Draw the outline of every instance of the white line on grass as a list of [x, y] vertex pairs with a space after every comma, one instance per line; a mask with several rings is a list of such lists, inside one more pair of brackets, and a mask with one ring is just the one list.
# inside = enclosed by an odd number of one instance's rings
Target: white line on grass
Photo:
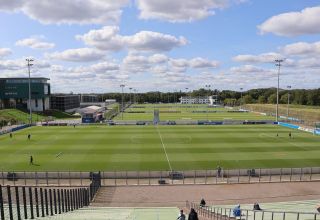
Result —
[[158, 125], [156, 125], [156, 128], [162, 144], [163, 149], [165, 153], [166, 157], [167, 160], [169, 165], [170, 171], [172, 171], [172, 167], [167, 153], [166, 150], [162, 137], [162, 136], [158, 128]]

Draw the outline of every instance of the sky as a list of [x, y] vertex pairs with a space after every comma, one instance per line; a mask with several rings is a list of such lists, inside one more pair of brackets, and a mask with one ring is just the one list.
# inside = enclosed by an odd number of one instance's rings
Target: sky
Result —
[[126, 91], [144, 92], [149, 91], [182, 91], [202, 88], [238, 90], [242, 89], [277, 87], [277, 68], [274, 61], [278, 59], [283, 60], [280, 75], [280, 88], [285, 89], [289, 86], [295, 89], [302, 88], [320, 88], [320, 2], [315, 0], [193, 0], [53, 0], [0, 0], [0, 77], [27, 77], [28, 73], [25, 58], [34, 58], [31, 74], [34, 77], [49, 77], [52, 93], [74, 93], [117, 92], [121, 90], [120, 85], [124, 83]]

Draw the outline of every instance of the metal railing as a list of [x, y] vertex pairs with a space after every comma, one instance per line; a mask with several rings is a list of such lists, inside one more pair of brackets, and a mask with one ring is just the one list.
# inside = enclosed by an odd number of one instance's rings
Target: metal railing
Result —
[[233, 219], [256, 220], [315, 220], [320, 219], [320, 213], [304, 212], [283, 211], [261, 210], [256, 210], [240, 209], [240, 216], [235, 216], [232, 208], [218, 207], [213, 206], [213, 207], [208, 206], [204, 207], [192, 202], [187, 201], [185, 206], [189, 209], [193, 208], [197, 211], [199, 215], [203, 216], [211, 220], [224, 220]]
[[12, 186], [8, 186], [2, 187], [0, 184], [0, 214], [1, 220], [10, 219], [32, 219], [40, 217], [51, 216], [62, 213], [76, 210], [85, 206], [88, 206], [91, 200], [90, 192], [91, 192], [89, 188], [75, 188], [71, 189], [49, 188], [41, 188]]
[[93, 199], [101, 185], [100, 177], [96, 176], [88, 187], [65, 188], [57, 187], [43, 187], [45, 188], [37, 187], [15, 186], [6, 185], [8, 186], [0, 186], [0, 220], [11, 219], [9, 220], [18, 219], [34, 219], [36, 218], [50, 216], [76, 210], [89, 205]]
[[[286, 168], [258, 169], [239, 169], [221, 170], [221, 173], [217, 170], [202, 170], [180, 171], [110, 171], [100, 172], [100, 181], [102, 186], [141, 185], [176, 184], [223, 184], [246, 183], [261, 183], [284, 182], [318, 181], [320, 181], [320, 167], [310, 167], [308, 168]], [[92, 172], [16, 172], [0, 172], [0, 184], [4, 185], [23, 186], [88, 186], [93, 180]]]

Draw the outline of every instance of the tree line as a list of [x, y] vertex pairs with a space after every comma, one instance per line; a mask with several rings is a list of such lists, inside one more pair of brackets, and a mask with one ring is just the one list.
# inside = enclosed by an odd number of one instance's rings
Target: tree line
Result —
[[[195, 90], [188, 92], [179, 91], [175, 92], [162, 92], [154, 91], [156, 92], [136, 93], [110, 93], [100, 94], [99, 97], [101, 101], [107, 99], [115, 99], [121, 103], [123, 94], [124, 102], [147, 103], [175, 103], [180, 102], [180, 97], [185, 96], [196, 97], [200, 97], [212, 95], [217, 95], [220, 103], [226, 105], [234, 106], [244, 104], [250, 104], [254, 103], [265, 104], [275, 104], [277, 99], [276, 92], [277, 94], [277, 88], [270, 88], [252, 89], [247, 91], [239, 92], [241, 91], [223, 90], [212, 90], [206, 89], [200, 88], [202, 89]], [[296, 89], [288, 90], [280, 89], [279, 94], [279, 104], [286, 104], [288, 101], [288, 97], [289, 95], [291, 105], [292, 104], [319, 106], [320, 104], [320, 88], [316, 89]]]

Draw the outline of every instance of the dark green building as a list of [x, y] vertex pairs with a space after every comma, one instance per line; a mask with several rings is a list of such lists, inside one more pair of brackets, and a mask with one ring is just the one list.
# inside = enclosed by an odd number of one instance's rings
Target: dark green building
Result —
[[[29, 78], [0, 78], [0, 108], [25, 108], [29, 109], [29, 101], [28, 103], [29, 95]], [[34, 111], [44, 111], [50, 109], [50, 85], [48, 82], [49, 78], [44, 78], [31, 78], [31, 109]]]

